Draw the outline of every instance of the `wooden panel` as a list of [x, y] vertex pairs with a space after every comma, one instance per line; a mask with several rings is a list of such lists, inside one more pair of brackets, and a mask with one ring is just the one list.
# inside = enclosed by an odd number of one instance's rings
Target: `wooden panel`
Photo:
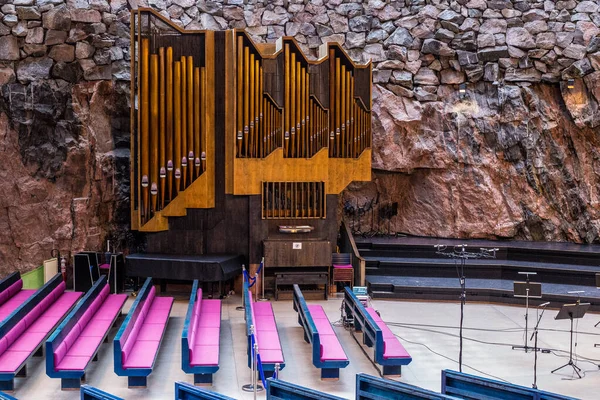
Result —
[[[331, 245], [329, 241], [304, 241], [297, 239], [291, 239], [289, 240], [268, 240], [264, 241], [264, 248], [265, 266], [270, 267], [297, 267], [328, 266], [331, 264]], [[302, 248], [294, 249], [294, 243], [299, 243]]]

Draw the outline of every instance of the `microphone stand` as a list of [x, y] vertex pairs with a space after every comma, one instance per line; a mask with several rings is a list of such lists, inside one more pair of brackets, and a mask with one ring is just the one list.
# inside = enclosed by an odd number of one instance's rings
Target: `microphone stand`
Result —
[[530, 341], [535, 338], [534, 343], [534, 379], [533, 383], [532, 388], [537, 389], [537, 360], [538, 346], [537, 348], [538, 342], [538, 335], [539, 325], [542, 318], [544, 312], [548, 304], [546, 304], [542, 309], [542, 311], [538, 318], [537, 322], [534, 328], [534, 330], [531, 336]]

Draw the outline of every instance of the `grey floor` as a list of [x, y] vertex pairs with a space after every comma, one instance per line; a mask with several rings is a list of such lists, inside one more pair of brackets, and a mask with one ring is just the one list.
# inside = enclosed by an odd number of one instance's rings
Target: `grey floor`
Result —
[[[397, 323], [390, 328], [397, 334], [413, 358], [413, 362], [404, 368], [400, 381], [436, 391], [440, 391], [440, 370], [458, 368], [458, 329], [460, 304], [456, 303], [388, 301], [379, 300], [371, 302], [386, 322]], [[490, 375], [519, 385], [532, 386], [534, 354], [511, 349], [510, 344], [523, 344], [524, 308], [500, 305], [468, 303], [465, 309], [463, 371], [477, 375]], [[558, 310], [548, 309], [544, 315], [539, 336], [540, 347], [555, 349], [551, 354], [538, 354], [538, 388], [585, 399], [597, 399], [600, 385], [600, 348], [595, 348], [593, 343], [600, 342], [600, 329], [593, 326], [600, 318], [599, 314], [589, 314], [577, 323], [577, 342], [578, 364], [584, 372], [584, 379], [575, 379], [570, 366], [553, 375], [550, 371], [567, 362], [569, 343], [569, 322], [553, 320]], [[287, 367], [280, 373], [282, 379], [350, 399], [354, 398], [355, 373], [362, 372], [374, 375], [378, 373], [350, 332], [340, 326], [334, 327], [350, 361], [350, 365], [342, 370], [339, 382], [321, 382], [318, 370], [311, 363], [310, 345], [305, 343], [290, 301], [273, 302]], [[166, 334], [153, 373], [149, 376], [147, 389], [127, 389], [127, 378], [116, 376], [113, 370], [112, 343], [102, 345], [98, 360], [87, 371], [87, 383], [127, 399], [173, 399], [175, 381], [193, 382], [193, 377], [181, 371], [181, 333], [188, 302], [182, 295], [174, 304]], [[241, 302], [239, 295], [223, 300], [221, 338], [220, 369], [214, 376], [213, 390], [238, 399], [251, 399], [253, 395], [241, 391], [241, 386], [250, 382], [250, 372], [246, 364], [246, 342], [243, 312], [235, 309]], [[28, 378], [16, 378], [15, 396], [20, 399], [79, 399], [79, 392], [60, 391], [60, 381], [46, 376], [44, 359], [31, 359], [28, 364]], [[322, 305], [332, 322], [339, 320], [341, 299], [314, 302]], [[535, 322], [535, 309], [529, 313], [531, 323]], [[131, 297], [127, 302], [124, 311], [133, 303]], [[113, 327], [110, 336], [111, 341], [117, 330]], [[372, 357], [372, 350], [363, 349]]]

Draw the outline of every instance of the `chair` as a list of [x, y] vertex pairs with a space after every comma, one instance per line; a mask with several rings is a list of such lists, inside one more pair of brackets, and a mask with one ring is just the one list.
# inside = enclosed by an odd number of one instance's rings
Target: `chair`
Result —
[[333, 269], [332, 278], [332, 287], [338, 282], [350, 282], [350, 286], [353, 287], [354, 283], [354, 269], [351, 263], [352, 261], [352, 254], [348, 253], [332, 253], [332, 265]]

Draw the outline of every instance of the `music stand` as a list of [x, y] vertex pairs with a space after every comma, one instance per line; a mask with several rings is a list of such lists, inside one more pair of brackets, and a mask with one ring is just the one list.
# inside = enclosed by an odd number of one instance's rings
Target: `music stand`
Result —
[[569, 361], [565, 364], [551, 371], [553, 373], [567, 366], [571, 366], [580, 379], [581, 377], [580, 373], [581, 369], [574, 364], [572, 354], [573, 356], [573, 320], [576, 319], [582, 318], [590, 307], [590, 303], [580, 303], [578, 302], [574, 304], [567, 304], [563, 305], [558, 314], [556, 315], [555, 320], [570, 319], [570, 346]]
[[524, 349], [526, 352], [532, 348], [527, 345], [528, 327], [528, 320], [529, 298], [542, 298], [542, 294], [541, 283], [533, 282], [529, 282], [529, 275], [535, 275], [535, 272], [520, 272], [518, 273], [526, 275], [526, 282], [514, 281], [514, 297], [521, 298], [526, 298], [525, 330], [525, 342], [523, 346], [512, 346], [512, 349]]

